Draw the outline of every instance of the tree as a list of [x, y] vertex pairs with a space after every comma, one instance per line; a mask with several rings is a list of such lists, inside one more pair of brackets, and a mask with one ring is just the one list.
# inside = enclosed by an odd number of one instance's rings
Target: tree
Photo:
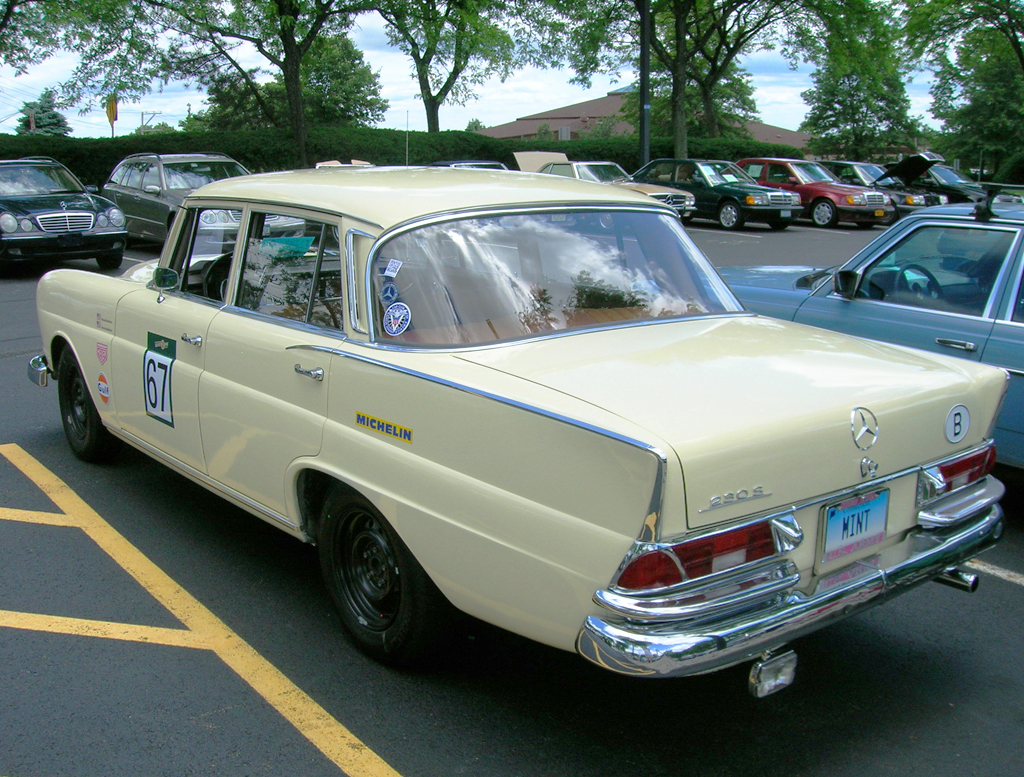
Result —
[[466, 131], [472, 132], [481, 130], [485, 128], [485, 127], [482, 121], [476, 118], [474, 118], [469, 120], [467, 124]]
[[973, 160], [988, 160], [990, 169], [998, 167], [1000, 162], [1024, 146], [1024, 78], [1014, 52], [1004, 36], [995, 30], [982, 28], [967, 32], [953, 51], [954, 59], [942, 57], [936, 71], [936, 79], [931, 89], [933, 115], [942, 121], [945, 132], [936, 147], [949, 158], [961, 157]]
[[16, 129], [16, 135], [35, 135], [68, 136], [72, 131], [65, 117], [55, 110], [55, 94], [51, 89], [43, 92], [38, 101], [25, 102], [21, 109], [22, 116]]
[[[318, 39], [302, 66], [301, 77], [304, 110], [308, 125], [333, 126], [348, 124], [366, 126], [380, 121], [389, 103], [380, 96], [381, 88], [378, 77], [365, 62], [362, 55], [347, 36]], [[183, 129], [195, 130], [206, 129], [233, 130], [288, 126], [289, 109], [286, 91], [280, 74], [268, 82], [257, 82], [253, 72], [248, 79], [232, 72], [219, 71], [212, 74], [204, 84], [208, 94], [208, 109], [190, 116], [181, 123]]]
[[[120, 0], [122, 14], [105, 26], [96, 28], [82, 52], [82, 64], [64, 86], [68, 99], [76, 101], [116, 92], [127, 100], [150, 92], [154, 80], [184, 79], [210, 82], [219, 74], [230, 73], [243, 81], [255, 101], [263, 101], [258, 79], [264, 74], [279, 75], [286, 95], [289, 123], [303, 164], [307, 163], [306, 146], [307, 132], [302, 83], [302, 65], [319, 38], [343, 34], [351, 24], [354, 14], [371, 9], [369, 0], [145, 0]], [[265, 62], [264, 68], [245, 67], [243, 55], [258, 54]], [[112, 3], [116, 0], [95, 0]]]
[[943, 60], [951, 43], [959, 43], [968, 32], [986, 29], [994, 31], [1004, 38], [1022, 73], [1024, 73], [1024, 5], [1018, 0], [904, 0], [905, 9], [904, 16], [908, 40], [916, 53], [928, 55], [937, 63]]
[[378, 0], [377, 11], [384, 20], [389, 41], [412, 59], [413, 71], [426, 112], [428, 133], [440, 131], [439, 110], [445, 103], [462, 105], [476, 96], [472, 89], [494, 75], [503, 81], [520, 65], [529, 60], [512, 32], [524, 34], [525, 30], [507, 11], [508, 5], [502, 0]]
[[814, 86], [801, 95], [810, 108], [800, 128], [815, 136], [809, 145], [814, 153], [863, 160], [887, 155], [891, 149], [910, 146], [920, 131], [920, 122], [909, 115], [910, 104], [905, 85], [910, 67], [897, 51], [898, 30], [874, 9], [852, 5], [836, 10], [827, 35], [808, 48], [817, 61], [817, 68], [811, 75]]

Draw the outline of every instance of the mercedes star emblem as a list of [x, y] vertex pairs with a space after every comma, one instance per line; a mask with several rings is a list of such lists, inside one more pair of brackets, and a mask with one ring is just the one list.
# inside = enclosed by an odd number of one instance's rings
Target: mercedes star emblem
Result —
[[851, 427], [854, 443], [859, 450], [869, 450], [877, 440], [879, 432], [877, 419], [871, 411], [862, 407], [856, 407], [852, 412]]

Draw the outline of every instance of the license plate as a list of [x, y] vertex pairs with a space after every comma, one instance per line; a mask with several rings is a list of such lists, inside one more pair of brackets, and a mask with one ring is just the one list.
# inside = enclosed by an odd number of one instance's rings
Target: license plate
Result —
[[874, 213], [875, 216], [879, 218], [884, 217], [885, 213], [886, 212], [882, 209], [876, 209]]
[[783, 218], [790, 218], [792, 215], [792, 211], [790, 210], [782, 210], [779, 215]]
[[889, 490], [882, 490], [852, 497], [841, 502], [825, 506], [825, 538], [822, 561], [828, 563], [879, 543], [885, 539], [886, 533]]

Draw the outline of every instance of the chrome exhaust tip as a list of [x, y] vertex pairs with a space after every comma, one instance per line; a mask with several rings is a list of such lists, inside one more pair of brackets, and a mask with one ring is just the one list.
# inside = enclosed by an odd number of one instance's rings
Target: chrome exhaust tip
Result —
[[957, 568], [953, 567], [946, 570], [934, 580], [937, 582], [970, 593], [974, 593], [977, 589], [979, 582], [979, 575], [964, 572]]

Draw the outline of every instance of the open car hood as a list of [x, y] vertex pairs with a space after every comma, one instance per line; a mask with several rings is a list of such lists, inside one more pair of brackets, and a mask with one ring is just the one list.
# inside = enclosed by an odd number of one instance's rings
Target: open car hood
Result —
[[885, 174], [875, 179], [875, 183], [888, 177], [894, 176], [909, 184], [922, 175], [935, 164], [946, 161], [942, 156], [934, 152], [922, 152], [917, 154], [909, 155], [899, 162], [892, 165], [886, 166]]

